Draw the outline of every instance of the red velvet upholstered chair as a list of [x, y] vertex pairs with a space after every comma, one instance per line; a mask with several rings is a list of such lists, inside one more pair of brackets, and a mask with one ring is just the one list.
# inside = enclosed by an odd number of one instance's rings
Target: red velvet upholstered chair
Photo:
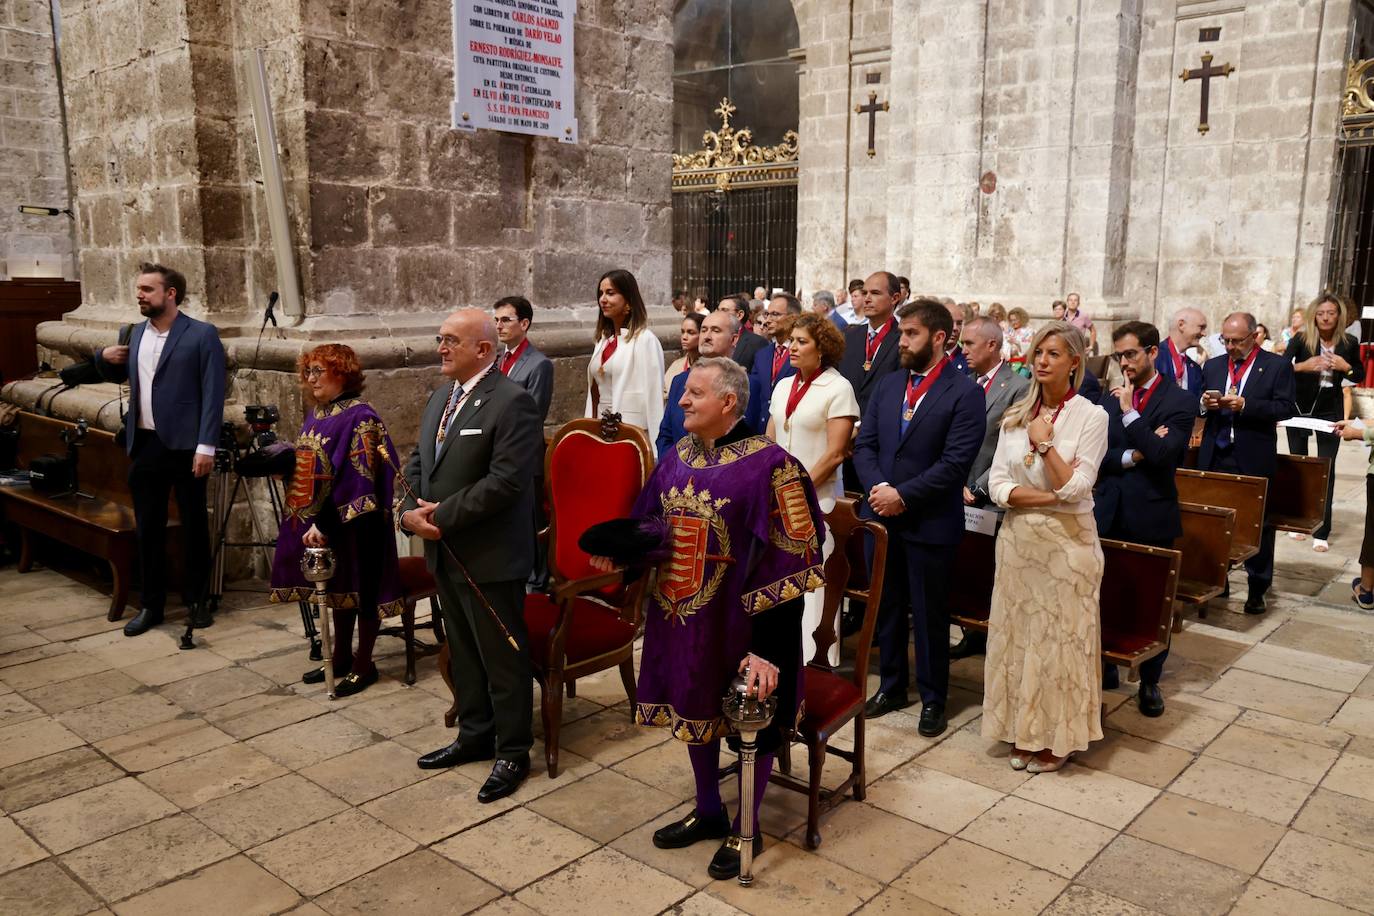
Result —
[[590, 557], [577, 546], [578, 537], [591, 525], [629, 515], [653, 468], [653, 455], [646, 435], [638, 427], [584, 417], [562, 426], [547, 449], [544, 480], [550, 521], [547, 531], [551, 594], [528, 594], [524, 610], [534, 671], [541, 688], [541, 712], [549, 777], [557, 776], [560, 725], [564, 689], [573, 697], [576, 680], [617, 665], [632, 709], [635, 699], [633, 643], [639, 630], [646, 578], [626, 586], [621, 572], [600, 573], [590, 565]]
[[[785, 773], [774, 773], [770, 781], [809, 796], [806, 847], [816, 849], [821, 841], [817, 823], [823, 806], [827, 810], [842, 801], [847, 790], [859, 801], [866, 795], [864, 757], [864, 714], [869, 658], [883, 587], [888, 532], [880, 522], [858, 518], [856, 501], [848, 497], [838, 500], [825, 522], [836, 543], [823, 568], [826, 587], [822, 621], [815, 632], [816, 652], [804, 671], [804, 710], [798, 737], [808, 748], [809, 780], [804, 784]], [[854, 639], [855, 659], [852, 674], [845, 676], [828, 666], [828, 649], [835, 641], [836, 620], [844, 597], [866, 603], [862, 627]], [[833, 790], [822, 790], [821, 779], [827, 753], [852, 763], [850, 775]], [[854, 553], [864, 554], [853, 546], [870, 538], [871, 550], [866, 589], [854, 584], [865, 580], [863, 576], [851, 576]], [[854, 745], [852, 751], [829, 747], [829, 740], [852, 719], [854, 723]], [[842, 589], [832, 583], [847, 583]]]

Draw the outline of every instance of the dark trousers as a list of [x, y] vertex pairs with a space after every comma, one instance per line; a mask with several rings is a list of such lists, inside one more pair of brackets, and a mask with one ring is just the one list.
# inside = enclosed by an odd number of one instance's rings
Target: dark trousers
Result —
[[[1254, 597], [1264, 596], [1272, 583], [1276, 534], [1276, 530], [1268, 521], [1266, 508], [1266, 518], [1262, 530], [1258, 553], [1245, 562], [1250, 594]], [[1218, 450], [1209, 470], [1235, 474], [1244, 474], [1235, 460], [1234, 449]]]
[[916, 682], [922, 702], [944, 706], [948, 691], [949, 650], [948, 577], [954, 554], [954, 547], [912, 543], [895, 534], [889, 538], [889, 548], [877, 629], [880, 655], [880, 690], [885, 693], [906, 693], [910, 679], [907, 647], [911, 626], [915, 632]]
[[[1321, 526], [1314, 532], [1314, 537], [1323, 540], [1328, 539], [1330, 534], [1336, 475], [1335, 464], [1339, 449], [1340, 439], [1336, 434], [1316, 433], [1317, 456], [1329, 459], [1331, 464], [1328, 482], [1326, 509]], [[1290, 453], [1296, 455], [1307, 456], [1309, 452], [1309, 437], [1315, 433], [1308, 430], [1288, 429], [1287, 433]], [[1338, 417], [1323, 417], [1322, 419], [1341, 419]]]
[[193, 450], [168, 450], [154, 431], [134, 430], [134, 445], [128, 478], [136, 519], [142, 607], [157, 612], [165, 610], [166, 592], [166, 539], [169, 495], [175, 491], [181, 524], [180, 537], [183, 547], [185, 580], [182, 584], [183, 601], [188, 605], [203, 602], [207, 593], [210, 555], [207, 504], [208, 476], [196, 478], [193, 473]]
[[532, 730], [533, 677], [529, 656], [529, 642], [523, 616], [526, 581], [520, 580], [480, 584], [481, 590], [521, 648], [518, 653], [511, 647], [483, 605], [457, 570], [447, 568], [449, 561], [441, 555], [435, 576], [450, 655], [450, 671], [458, 704], [459, 739], [465, 746], [494, 747], [498, 759], [517, 760], [527, 755], [533, 743]]
[[535, 476], [533, 485], [535, 494], [534, 505], [534, 526], [535, 536], [534, 551], [535, 563], [527, 584], [527, 591], [540, 592], [547, 591], [549, 586], [548, 557], [548, 540], [539, 538], [538, 533], [548, 526], [549, 522], [545, 509], [543, 475]]

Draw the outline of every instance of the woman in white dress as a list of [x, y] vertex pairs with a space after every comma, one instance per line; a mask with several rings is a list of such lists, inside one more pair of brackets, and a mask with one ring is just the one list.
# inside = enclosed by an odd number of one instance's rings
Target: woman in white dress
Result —
[[[767, 435], [802, 463], [812, 480], [822, 512], [830, 512], [843, 491], [840, 467], [849, 450], [854, 427], [861, 412], [851, 384], [836, 369], [845, 349], [845, 338], [829, 318], [810, 313], [797, 316], [790, 332], [790, 361], [797, 374], [776, 384], [771, 401]], [[805, 595], [803, 617], [803, 659], [809, 662], [815, 654], [814, 632], [820, 624], [824, 603], [823, 587]], [[827, 650], [831, 666], [839, 663], [839, 633]], [[835, 545], [828, 529], [821, 553], [827, 558]]]
[[1038, 330], [1028, 348], [1033, 380], [1025, 396], [1006, 411], [989, 479], [989, 496], [1006, 511], [996, 542], [996, 567], [985, 668], [982, 736], [1013, 744], [1010, 765], [1036, 773], [1058, 770], [1070, 756], [1103, 736], [1100, 719], [1101, 687], [1099, 596], [1104, 561], [1092, 510], [1094, 481], [1107, 447], [1108, 425], [1106, 411], [1075, 393], [1082, 376], [1086, 344], [1081, 332], [1064, 321], [1052, 321]]
[[635, 276], [626, 270], [616, 269], [605, 273], [598, 282], [598, 301], [600, 312], [596, 327], [596, 345], [588, 365], [589, 389], [586, 404], [586, 415], [595, 418], [608, 408], [620, 414], [622, 422], [644, 428], [651, 441], [658, 431], [663, 413], [664, 358], [661, 344], [648, 326], [647, 312]]

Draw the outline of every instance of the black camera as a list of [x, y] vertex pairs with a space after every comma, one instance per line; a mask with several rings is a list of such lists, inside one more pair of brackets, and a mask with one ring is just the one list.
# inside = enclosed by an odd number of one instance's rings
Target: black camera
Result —
[[280, 413], [278, 407], [274, 405], [246, 405], [244, 409], [246, 421], [252, 432], [252, 437], [256, 447], [263, 448], [274, 443], [278, 438], [272, 428], [280, 419]]

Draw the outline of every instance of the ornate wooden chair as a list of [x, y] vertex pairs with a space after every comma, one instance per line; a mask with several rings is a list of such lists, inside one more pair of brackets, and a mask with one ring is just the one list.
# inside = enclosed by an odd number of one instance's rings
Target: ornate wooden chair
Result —
[[550, 523], [547, 529], [550, 592], [527, 595], [524, 612], [535, 676], [541, 687], [541, 712], [549, 777], [557, 776], [560, 725], [564, 690], [574, 696], [576, 680], [617, 665], [632, 708], [636, 697], [632, 646], [640, 627], [646, 577], [627, 585], [621, 572], [600, 573], [591, 566], [589, 556], [578, 547], [578, 538], [591, 525], [629, 515], [654, 466], [649, 439], [636, 427], [613, 420], [584, 418], [571, 421], [558, 430], [546, 452], [544, 476]]
[[[400, 625], [382, 625], [378, 635], [399, 637], [404, 640], [406, 652], [406, 684], [413, 685], [416, 680], [416, 658], [438, 653], [444, 643], [443, 625], [437, 602], [437, 587], [432, 576], [427, 569], [424, 557], [404, 556], [399, 558], [399, 567], [405, 605], [401, 615]], [[415, 610], [418, 602], [428, 598], [430, 606], [430, 621], [422, 626], [432, 629], [435, 635], [435, 643], [422, 642], [415, 637]], [[444, 677], [448, 679], [447, 658], [445, 654], [442, 666]]]
[[[824, 567], [826, 583], [847, 583], [843, 588], [827, 585], [821, 623], [815, 632], [816, 652], [804, 671], [804, 709], [798, 736], [808, 749], [809, 781], [803, 784], [786, 773], [775, 773], [769, 781], [809, 796], [806, 847], [817, 848], [821, 840], [817, 822], [823, 806], [827, 810], [840, 802], [850, 789], [856, 801], [865, 798], [864, 735], [864, 716], [869, 658], [882, 593], [888, 537], [885, 527], [878, 522], [859, 518], [855, 499], [839, 499], [827, 517], [826, 523], [836, 543]], [[835, 641], [835, 625], [844, 597], [866, 603], [862, 626], [853, 643], [856, 652], [853, 671], [848, 677], [828, 666], [828, 649]], [[866, 589], [855, 585], [851, 576], [852, 544], [860, 541], [865, 534], [872, 539]], [[850, 775], [833, 790], [822, 790], [821, 779], [827, 753], [852, 763]], [[854, 746], [852, 751], [829, 747], [829, 740], [849, 721], [854, 721]]]

